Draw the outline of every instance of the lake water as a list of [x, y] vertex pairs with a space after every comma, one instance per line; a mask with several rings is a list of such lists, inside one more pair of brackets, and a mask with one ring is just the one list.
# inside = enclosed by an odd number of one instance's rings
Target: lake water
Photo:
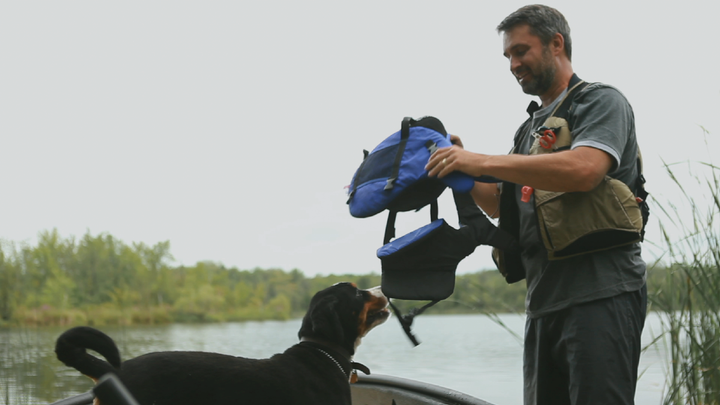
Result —
[[[483, 315], [425, 315], [416, 318], [413, 328], [421, 344], [414, 348], [394, 318], [371, 332], [359, 347], [355, 360], [367, 365], [373, 373], [403, 377], [454, 389], [498, 405], [522, 405], [522, 344], [510, 331], [522, 337], [524, 325], [524, 315], [500, 315], [499, 319], [505, 327]], [[209, 351], [254, 358], [266, 358], [296, 343], [300, 320], [296, 320], [194, 325], [179, 324], [162, 326], [118, 327], [100, 328], [116, 340], [124, 360], [151, 351], [176, 350], [190, 350]], [[43, 404], [90, 390], [92, 386], [90, 380], [60, 363], [54, 356], [54, 340], [64, 329], [44, 328], [27, 330], [0, 330], [0, 404]], [[636, 405], [656, 405], [661, 403], [665, 366], [662, 342], [647, 349], [641, 359]], [[660, 319], [654, 314], [650, 314], [643, 335], [644, 345], [649, 344], [660, 332]]]

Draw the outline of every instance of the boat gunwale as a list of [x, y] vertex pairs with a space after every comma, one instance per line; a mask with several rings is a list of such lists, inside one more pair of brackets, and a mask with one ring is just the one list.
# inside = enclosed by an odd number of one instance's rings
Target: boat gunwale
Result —
[[490, 403], [464, 393], [448, 388], [424, 382], [393, 376], [372, 374], [374, 375], [358, 375], [358, 381], [350, 386], [364, 387], [381, 386], [393, 388], [402, 391], [411, 392], [442, 401], [449, 401], [454, 404], [461, 405], [493, 405]]

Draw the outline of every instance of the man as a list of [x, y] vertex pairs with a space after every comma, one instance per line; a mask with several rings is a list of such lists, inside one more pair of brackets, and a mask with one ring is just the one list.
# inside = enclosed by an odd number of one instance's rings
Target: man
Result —
[[505, 220], [498, 199], [501, 192], [514, 196], [519, 224], [520, 261], [524, 267], [527, 286], [524, 358], [524, 382], [525, 404], [633, 404], [646, 306], [645, 267], [638, 242], [558, 260], [548, 260], [548, 250], [541, 239], [532, 193], [528, 202], [523, 201], [522, 185], [537, 190], [586, 193], [594, 189], [608, 176], [621, 181], [635, 192], [639, 176], [638, 155], [633, 112], [628, 102], [619, 91], [607, 85], [592, 83], [574, 95], [568, 118], [572, 141], [569, 150], [528, 155], [535, 140], [533, 134], [546, 120], [568, 92], [568, 85], [579, 81], [572, 68], [570, 29], [563, 15], [556, 10], [541, 4], [521, 8], [506, 18], [496, 29], [502, 34], [504, 56], [509, 60], [511, 72], [525, 93], [538, 96], [543, 108], [528, 108], [531, 117], [516, 134], [518, 142], [512, 155], [493, 156], [465, 151], [459, 138], [453, 136], [454, 146], [436, 151], [426, 165], [430, 175], [442, 177], [456, 170], [475, 176], [490, 175], [500, 179], [515, 187], [503, 191], [495, 184], [477, 183], [472, 192], [477, 203], [491, 216], [500, 216], [500, 224]]

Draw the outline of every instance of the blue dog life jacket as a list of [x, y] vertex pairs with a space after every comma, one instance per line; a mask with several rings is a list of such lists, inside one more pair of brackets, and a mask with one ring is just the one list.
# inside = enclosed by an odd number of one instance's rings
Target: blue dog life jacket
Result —
[[350, 185], [348, 205], [352, 216], [358, 218], [370, 217], [388, 209], [389, 214], [384, 243], [388, 243], [394, 236], [394, 224], [397, 212], [414, 211], [431, 204], [431, 220], [437, 220], [437, 199], [449, 185], [454, 191], [466, 193], [473, 188], [475, 179], [463, 173], [455, 172], [441, 179], [428, 177], [425, 167], [432, 153], [439, 148], [452, 146], [448, 135], [442, 123], [436, 117], [425, 117], [418, 120], [407, 117], [402, 120], [401, 130], [392, 134], [370, 152], [364, 151], [365, 158], [354, 175]]
[[[476, 181], [497, 182], [494, 178], [475, 178], [460, 172], [455, 172], [441, 179], [429, 177], [425, 167], [432, 153], [439, 148], [452, 146], [442, 123], [435, 117], [425, 117], [417, 120], [407, 117], [402, 120], [401, 130], [388, 137], [369, 153], [365, 152], [365, 158], [353, 177], [350, 187], [348, 204], [352, 216], [360, 218], [373, 216], [385, 210], [389, 211], [384, 238], [384, 245], [376, 252], [382, 263], [382, 290], [387, 297], [406, 300], [428, 300], [433, 302], [402, 317], [391, 301], [391, 306], [396, 313], [404, 330], [413, 343], [418, 344], [410, 330], [413, 317], [441, 300], [446, 299], [454, 290], [456, 268], [459, 262], [474, 251], [477, 245], [486, 244], [514, 251], [517, 245], [514, 239], [491, 223], [474, 202], [469, 193]], [[395, 240], [395, 220], [398, 212], [417, 210], [431, 204], [431, 223]], [[456, 229], [438, 217], [437, 199], [448, 186], [452, 189], [461, 229]]]
[[471, 178], [461, 173], [454, 173], [444, 180], [429, 178], [425, 169], [430, 156], [436, 149], [452, 145], [442, 123], [434, 117], [424, 117], [418, 121], [406, 116], [402, 122], [401, 130], [389, 136], [369, 153], [365, 151], [365, 158], [353, 177], [350, 187], [350, 197], [348, 202], [351, 215], [358, 218], [369, 217], [385, 210], [406, 211], [417, 210], [437, 199], [448, 185], [453, 185], [456, 190], [469, 193], [475, 183]]

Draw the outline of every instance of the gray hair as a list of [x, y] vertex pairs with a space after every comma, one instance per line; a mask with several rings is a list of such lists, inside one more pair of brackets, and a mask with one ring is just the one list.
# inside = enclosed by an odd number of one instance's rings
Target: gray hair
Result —
[[519, 9], [505, 18], [497, 27], [498, 33], [507, 32], [520, 25], [528, 25], [530, 28], [530, 33], [540, 38], [541, 41], [546, 47], [549, 43], [557, 32], [563, 36], [565, 51], [569, 60], [571, 60], [572, 52], [570, 32], [570, 28], [568, 23], [564, 16], [557, 10], [548, 6], [542, 5], [528, 5]]

